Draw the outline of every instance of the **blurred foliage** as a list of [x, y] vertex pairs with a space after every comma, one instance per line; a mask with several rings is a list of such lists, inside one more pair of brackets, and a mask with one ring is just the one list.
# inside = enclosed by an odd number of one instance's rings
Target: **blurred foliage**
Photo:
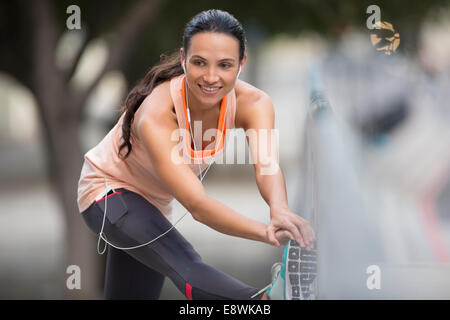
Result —
[[[364, 29], [369, 15], [366, 12], [367, 6], [375, 4], [381, 8], [381, 19], [392, 23], [402, 37], [401, 49], [415, 50], [418, 31], [423, 20], [433, 8], [436, 12], [440, 8], [448, 5], [448, 1], [442, 0], [425, 1], [421, 0], [404, 1], [344, 0], [339, 1], [331, 0], [320, 1], [312, 0], [282, 0], [272, 1], [240, 0], [218, 1], [199, 0], [193, 1], [165, 0], [154, 18], [150, 20], [146, 29], [141, 36], [135, 52], [123, 71], [130, 84], [145, 74], [146, 70], [158, 60], [161, 53], [169, 53], [179, 48], [185, 23], [197, 13], [203, 10], [214, 8], [225, 10], [233, 14], [245, 27], [250, 46], [254, 42], [280, 33], [294, 35], [309, 30], [322, 34], [332, 41], [341, 37], [348, 26]], [[138, 0], [98, 0], [94, 1], [84, 0], [54, 0], [52, 2], [59, 35], [64, 31], [67, 17], [66, 8], [74, 3], [81, 8], [82, 27], [90, 39], [97, 37], [112, 38], [126, 11]], [[15, 47], [14, 54], [21, 56], [21, 59], [7, 59], [8, 63], [21, 63], [25, 69], [31, 62], [27, 56], [27, 25], [23, 18], [28, 0], [23, 1], [5, 1], [0, 4], [0, 23], [2, 40]], [[0, 68], [5, 64], [0, 62]]]
[[[339, 38], [348, 26], [353, 26], [357, 28], [365, 28], [368, 15], [365, 11], [369, 5], [378, 5], [381, 9], [381, 19], [392, 22], [399, 32], [412, 42], [417, 41], [414, 37], [427, 13], [433, 8], [439, 8], [449, 4], [444, 0], [424, 1], [420, 0], [412, 1], [402, 1], [344, 0], [340, 1], [330, 0], [323, 1], [309, 0], [286, 0], [268, 1], [242, 0], [217, 1], [199, 0], [193, 1], [165, 0], [157, 16], [149, 24], [139, 43], [136, 51], [125, 72], [127, 78], [132, 82], [143, 75], [150, 66], [158, 61], [161, 53], [170, 53], [180, 47], [184, 26], [194, 15], [203, 10], [214, 8], [225, 10], [234, 15], [246, 28], [249, 45], [253, 43], [252, 33], [256, 33], [254, 37], [268, 37], [279, 34], [297, 35], [302, 32], [310, 30], [326, 36], [332, 41]], [[113, 31], [122, 14], [134, 1], [119, 0], [115, 1], [98, 0], [94, 1], [83, 0], [75, 3], [81, 7], [83, 26], [90, 28], [92, 33], [104, 36]], [[70, 0], [55, 1], [55, 10], [58, 14], [58, 19], [63, 29], [67, 16], [64, 9], [75, 2]], [[410, 46], [415, 48], [415, 43]]]

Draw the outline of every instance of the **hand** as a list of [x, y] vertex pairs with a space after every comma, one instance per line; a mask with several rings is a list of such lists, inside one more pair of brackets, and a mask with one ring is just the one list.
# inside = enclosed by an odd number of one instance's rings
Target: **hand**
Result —
[[285, 246], [288, 242], [290, 240], [294, 240], [294, 238], [292, 234], [288, 231], [286, 230], [280, 229], [275, 232], [275, 237], [282, 246]]
[[[278, 247], [280, 246], [280, 240], [287, 242], [286, 237], [294, 240], [303, 248], [310, 250], [314, 247], [315, 235], [314, 231], [307, 220], [292, 212], [287, 208], [279, 209], [281, 208], [271, 208], [271, 220], [267, 230], [267, 235], [270, 243]], [[277, 232], [279, 232], [277, 237]]]

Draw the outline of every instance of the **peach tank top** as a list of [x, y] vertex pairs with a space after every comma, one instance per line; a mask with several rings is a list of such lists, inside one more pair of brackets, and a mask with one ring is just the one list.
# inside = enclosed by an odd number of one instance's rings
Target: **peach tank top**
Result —
[[[140, 195], [155, 206], [163, 214], [168, 218], [171, 218], [173, 197], [164, 186], [155, 170], [144, 146], [137, 136], [132, 135], [130, 141], [133, 147], [128, 157], [123, 161], [118, 155], [119, 146], [122, 141], [122, 124], [124, 117], [125, 111], [116, 124], [103, 139], [103, 140], [84, 155], [84, 160], [78, 185], [78, 195], [77, 199], [79, 211], [83, 213], [95, 200], [96, 196], [105, 190], [104, 176], [106, 177], [108, 185], [114, 189], [125, 188]], [[217, 133], [213, 150], [209, 147], [205, 150], [193, 151], [187, 139], [183, 139], [183, 134], [178, 135], [178, 145], [185, 162], [197, 176], [206, 169], [208, 165], [222, 156], [231, 130], [235, 128], [236, 100], [234, 88], [223, 99], [221, 103]], [[170, 80], [170, 94], [174, 104], [178, 125], [181, 132], [189, 132], [184, 86], [185, 76], [183, 74]], [[194, 133], [196, 146], [202, 146], [201, 135]], [[225, 128], [225, 134], [221, 140], [222, 128]], [[193, 133], [195, 126], [191, 122]], [[197, 161], [192, 160], [194, 157]]]

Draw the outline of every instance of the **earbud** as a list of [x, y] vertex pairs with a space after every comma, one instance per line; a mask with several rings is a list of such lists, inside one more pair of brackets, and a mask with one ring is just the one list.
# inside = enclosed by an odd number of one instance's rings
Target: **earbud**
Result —
[[241, 71], [241, 65], [239, 65], [239, 68], [238, 73], [236, 77], [236, 80], [239, 76]]

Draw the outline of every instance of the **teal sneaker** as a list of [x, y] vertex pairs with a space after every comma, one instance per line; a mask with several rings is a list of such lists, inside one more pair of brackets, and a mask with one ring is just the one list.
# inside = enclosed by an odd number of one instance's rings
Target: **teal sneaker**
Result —
[[268, 298], [272, 300], [314, 300], [316, 296], [317, 257], [315, 247], [309, 251], [301, 247], [294, 241], [290, 239], [284, 250], [281, 263], [275, 263], [272, 267], [272, 283], [268, 286], [267, 293]]

